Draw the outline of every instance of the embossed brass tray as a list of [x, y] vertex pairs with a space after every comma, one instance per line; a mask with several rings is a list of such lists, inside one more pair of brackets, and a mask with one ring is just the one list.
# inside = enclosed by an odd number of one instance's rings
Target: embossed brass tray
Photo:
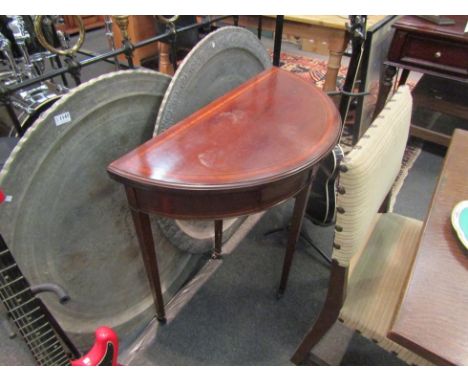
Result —
[[[0, 205], [0, 230], [21, 268], [32, 284], [47, 282], [55, 282], [65, 287], [71, 298], [69, 303], [61, 305], [51, 296], [43, 296], [51, 312], [80, 348], [88, 348], [93, 341], [95, 329], [101, 325], [113, 326], [125, 346], [154, 316], [151, 295], [144, 270], [132, 221], [123, 190], [107, 176], [106, 165], [151, 137], [161, 101], [170, 81], [170, 77], [153, 71], [136, 70], [116, 72], [101, 76], [78, 87], [65, 95], [40, 117], [27, 132], [12, 153], [0, 174], [0, 186], [6, 194], [9, 201]], [[165, 239], [157, 224], [153, 224], [158, 249], [164, 293], [167, 299], [180, 288], [199, 261], [199, 256], [191, 256], [181, 252]]]

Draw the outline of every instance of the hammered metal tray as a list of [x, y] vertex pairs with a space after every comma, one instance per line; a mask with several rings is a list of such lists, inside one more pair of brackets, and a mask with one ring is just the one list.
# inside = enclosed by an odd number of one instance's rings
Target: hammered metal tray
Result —
[[[20, 141], [10, 156], [0, 174], [0, 186], [6, 194], [9, 201], [0, 205], [0, 230], [21, 268], [32, 284], [48, 282], [55, 282], [65, 287], [72, 300], [65, 305], [59, 304], [55, 298], [46, 294], [42, 296], [54, 316], [81, 349], [87, 349], [93, 342], [95, 329], [102, 324], [113, 327], [117, 332], [123, 345], [134, 337], [151, 319], [155, 313], [151, 296], [123, 187], [109, 178], [106, 168], [109, 163], [136, 147], [151, 137], [161, 101], [170, 81], [170, 77], [150, 70], [133, 70], [107, 74], [85, 83], [65, 95], [40, 117]], [[163, 288], [167, 300], [176, 292], [194, 270], [199, 259], [181, 252], [165, 239], [157, 224], [153, 224], [159, 258]]]

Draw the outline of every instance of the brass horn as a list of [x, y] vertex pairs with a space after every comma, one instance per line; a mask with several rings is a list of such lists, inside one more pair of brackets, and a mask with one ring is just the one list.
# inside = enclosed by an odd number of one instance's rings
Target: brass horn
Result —
[[175, 15], [170, 18], [167, 18], [163, 16], [159, 15], [156, 16], [158, 20], [165, 24], [173, 24], [178, 20], [179, 16], [180, 15]]
[[122, 15], [118, 16], [114, 15], [115, 16], [112, 16], [119, 28], [121, 32], [123, 40], [128, 41], [129, 39], [128, 30], [129, 20], [129, 16], [127, 15]]
[[77, 41], [74, 46], [68, 49], [58, 49], [51, 45], [46, 39], [43, 33], [42, 28], [42, 21], [45, 16], [44, 15], [40, 15], [35, 17], [34, 24], [34, 28], [37, 38], [43, 47], [53, 53], [64, 56], [70, 56], [76, 53], [82, 45], [84, 41], [85, 37], [85, 31], [84, 24], [80, 16], [76, 15], [72, 16], [77, 22], [79, 30], [79, 36]]

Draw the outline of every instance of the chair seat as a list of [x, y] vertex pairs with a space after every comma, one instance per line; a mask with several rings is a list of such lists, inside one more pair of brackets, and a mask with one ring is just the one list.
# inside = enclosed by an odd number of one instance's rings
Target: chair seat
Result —
[[386, 337], [389, 331], [401, 299], [405, 290], [406, 284], [416, 252], [423, 222], [392, 213], [378, 214], [374, 228], [363, 250], [354, 256], [350, 265], [346, 299], [340, 313], [340, 319], [348, 326], [358, 331], [388, 351], [394, 353], [409, 364], [430, 365], [427, 361], [397, 344]]

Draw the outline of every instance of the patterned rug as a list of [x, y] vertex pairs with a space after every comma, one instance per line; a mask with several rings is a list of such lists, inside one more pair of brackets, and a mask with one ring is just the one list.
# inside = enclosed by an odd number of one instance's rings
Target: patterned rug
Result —
[[[323, 87], [327, 66], [327, 62], [323, 60], [288, 54], [283, 52], [280, 57], [280, 66], [286, 70], [296, 74], [321, 88]], [[402, 165], [400, 172], [392, 188], [392, 199], [390, 205], [390, 211], [392, 210], [398, 193], [403, 185], [404, 181], [413, 165], [420, 154], [422, 149], [422, 141], [414, 138], [410, 138], [404, 154]], [[349, 152], [352, 148], [352, 131], [345, 125], [340, 143], [345, 153]], [[337, 90], [341, 89], [344, 83], [348, 67], [342, 66], [338, 72], [337, 81]], [[416, 85], [409, 80], [407, 83], [411, 89]]]

